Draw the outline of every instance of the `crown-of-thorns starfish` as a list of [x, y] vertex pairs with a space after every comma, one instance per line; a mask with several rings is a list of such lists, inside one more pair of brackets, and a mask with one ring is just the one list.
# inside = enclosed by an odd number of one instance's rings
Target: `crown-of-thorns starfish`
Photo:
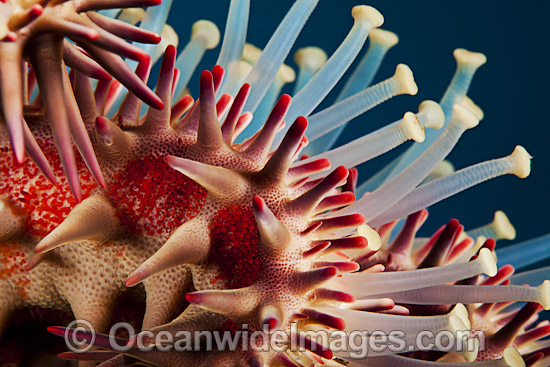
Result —
[[[7, 132], [1, 130], [1, 200], [0, 327], [6, 325], [10, 313], [17, 308], [35, 305], [72, 310], [76, 318], [88, 319], [99, 332], [109, 326], [110, 311], [128, 286], [143, 281], [147, 307], [143, 323], [144, 332], [118, 344], [128, 343], [129, 350], [121, 355], [112, 352], [106, 336], [99, 334], [93, 344], [103, 350], [60, 355], [67, 359], [105, 361], [103, 366], [134, 364], [223, 366], [232, 365], [312, 365], [449, 366], [449, 362], [479, 361], [479, 365], [519, 366], [536, 362], [548, 353], [542, 340], [547, 330], [544, 324], [528, 329], [542, 306], [550, 308], [548, 281], [537, 287], [497, 286], [504, 270], [497, 271], [493, 240], [480, 240], [481, 234], [499, 234], [489, 228], [474, 230], [465, 235], [454, 219], [429, 239], [414, 238], [418, 228], [427, 216], [423, 208], [484, 180], [504, 174], [526, 177], [530, 170], [530, 156], [519, 146], [510, 156], [472, 166], [446, 176], [435, 170], [465, 131], [476, 126], [484, 114], [465, 94], [475, 70], [486, 61], [483, 55], [457, 49], [457, 73], [440, 105], [427, 100], [420, 105], [418, 114], [406, 113], [403, 119], [340, 148], [322, 154], [312, 146], [313, 156], [297, 162], [308, 141], [304, 136], [308, 115], [311, 125], [308, 138], [315, 141], [384, 100], [400, 94], [415, 94], [418, 90], [408, 66], [398, 65], [394, 76], [362, 92], [353, 81], [338, 103], [318, 113], [311, 114], [348, 68], [371, 30], [382, 23], [383, 17], [372, 7], [360, 6], [353, 9], [354, 25], [344, 43], [330, 58], [309, 62], [303, 58], [324, 56], [306, 52], [299, 57], [303, 69], [294, 98], [284, 95], [277, 100], [281, 85], [293, 79], [289, 70], [281, 65], [316, 0], [298, 0], [260, 56], [241, 55], [235, 24], [242, 25], [247, 13], [247, 1], [233, 1], [224, 44], [219, 62], [230, 72], [224, 82], [221, 66], [202, 73], [197, 104], [190, 96], [178, 97], [185, 85], [176, 83], [181, 75], [186, 83], [201, 54], [216, 43], [220, 34], [212, 23], [199, 22], [181, 60], [193, 60], [193, 67], [176, 71], [175, 47], [167, 47], [156, 90], [164, 108], [140, 117], [140, 96], [129, 93], [112, 119], [104, 117], [112, 106], [118, 106], [119, 83], [99, 82], [94, 92], [86, 73], [72, 71], [64, 79], [67, 90], [72, 93], [109, 188], [98, 187], [80, 159], [77, 163], [85, 200], [79, 203], [69, 195], [69, 186], [49, 132], [47, 119], [28, 110], [25, 116], [61, 184], [56, 189], [32, 162], [13, 172]], [[423, 331], [456, 333], [478, 327], [490, 334], [486, 350], [453, 350], [443, 355], [437, 349], [400, 355], [371, 355], [361, 360], [330, 345], [319, 345], [298, 333], [295, 340], [306, 345], [306, 351], [224, 351], [185, 353], [138, 350], [140, 340], [152, 344], [161, 331], [218, 331], [241, 332], [245, 322], [252, 331], [287, 331], [295, 320], [300, 331], [403, 330], [409, 342]], [[360, 200], [353, 200], [358, 171], [347, 169], [379, 155], [408, 140], [423, 141], [429, 142], [412, 160], [404, 157], [386, 179], [359, 189]], [[497, 302], [530, 302], [522, 310], [503, 317], [503, 328], [488, 328], [482, 317], [485, 308], [493, 307], [497, 318], [500, 305], [488, 305]], [[374, 32], [373, 44], [386, 50], [397, 42], [393, 34]], [[151, 65], [146, 58], [138, 67], [136, 77], [146, 83]], [[238, 138], [249, 123], [253, 130], [248, 139]], [[54, 327], [49, 330], [58, 335], [74, 332]], [[392, 239], [393, 225], [404, 228]], [[410, 214], [404, 223], [391, 222]], [[43, 3], [55, 8], [65, 2]], [[477, 337], [466, 336], [478, 348]], [[381, 244], [392, 243], [376, 254]], [[335, 168], [329, 175], [329, 159]], [[31, 259], [33, 246], [39, 255]]]
[[[230, 105], [226, 95], [216, 104], [214, 94], [222, 79], [224, 69], [218, 68], [202, 74], [199, 103], [193, 108], [191, 98], [185, 97], [172, 109], [157, 110], [151, 109], [146, 117], [138, 119], [139, 103], [138, 98], [130, 94], [122, 106], [117, 120], [129, 127], [124, 131], [109, 120], [101, 117], [88, 79], [78, 72], [74, 74], [73, 81], [76, 98], [110, 187], [106, 191], [96, 186], [80, 162], [80, 173], [84, 183], [84, 200], [79, 204], [66, 193], [62, 195], [29, 163], [28, 169], [38, 178], [33, 182], [42, 189], [26, 191], [25, 170], [18, 176], [4, 176], [3, 193], [8, 195], [3, 209], [10, 223], [1, 237], [21, 248], [22, 262], [6, 275], [21, 285], [21, 293], [5, 292], [15, 298], [6, 300], [6, 313], [25, 304], [65, 309], [71, 307], [77, 318], [90, 319], [100, 331], [109, 321], [109, 308], [115, 302], [125, 276], [148, 258], [177, 226], [194, 216], [204, 204], [202, 190], [182, 176], [174, 187], [167, 190], [160, 185], [171, 171], [162, 158], [167, 153], [201, 160], [215, 164], [227, 163], [227, 167], [246, 173], [260, 170], [269, 156], [269, 147], [274, 135], [282, 127], [284, 115], [290, 104], [289, 96], [282, 97], [265, 127], [248, 147], [241, 145], [232, 147], [231, 142], [243, 127], [237, 125], [249, 117], [241, 112], [248, 86], [243, 86], [220, 129], [217, 117]], [[162, 324], [178, 309], [176, 299], [185, 295], [188, 285], [186, 269], [181, 267], [145, 281], [149, 307], [143, 325], [148, 328]], [[171, 105], [174, 76], [175, 48], [168, 48], [156, 91], [167, 106]], [[55, 172], [62, 187], [67, 187], [51, 143], [48, 144], [45, 120], [32, 121], [37, 137], [54, 164]], [[329, 168], [326, 159], [300, 168], [290, 169], [296, 181], [309, 171]], [[159, 171], [154, 178], [159, 184], [149, 185], [139, 182], [141, 173], [152, 175], [156, 166]], [[349, 202], [353, 195], [345, 194], [340, 200], [327, 204], [326, 209]], [[53, 199], [58, 204], [40, 213], [32, 209], [34, 205], [41, 207]], [[298, 144], [302, 147], [305, 122], [302, 118], [295, 126], [300, 130]], [[279, 153], [282, 166], [289, 165], [296, 154], [286, 155]], [[179, 217], [173, 221], [162, 223], [152, 219], [158, 215]], [[61, 276], [50, 277], [61, 264], [68, 271]], [[29, 250], [38, 240], [37, 256], [31, 259]], [[145, 192], [119, 192], [137, 185]], [[285, 193], [295, 195], [303, 190], [304, 179], [294, 191]], [[18, 204], [18, 195], [26, 197], [28, 206]], [[339, 171], [339, 183], [348, 175], [345, 169]], [[137, 70], [145, 80], [148, 70]], [[56, 288], [59, 296], [43, 290]], [[221, 138], [215, 147], [213, 133]], [[271, 176], [265, 175], [266, 191], [270, 187], [267, 181]], [[110, 267], [100, 261], [109, 257]], [[269, 160], [275, 169], [276, 155]], [[24, 267], [34, 268], [29, 274], [23, 271]], [[43, 254], [58, 248], [52, 256]], [[97, 267], [105, 270], [100, 276], [96, 271]], [[149, 195], [154, 201], [148, 200], [141, 195]], [[36, 288], [24, 287], [32, 282]], [[286, 192], [282, 181], [280, 192]], [[2, 158], [9, 162], [9, 154]]]

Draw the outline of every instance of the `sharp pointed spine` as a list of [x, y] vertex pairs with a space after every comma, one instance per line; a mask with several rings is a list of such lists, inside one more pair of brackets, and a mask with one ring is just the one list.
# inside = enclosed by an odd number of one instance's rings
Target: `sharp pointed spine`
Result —
[[253, 202], [253, 209], [260, 234], [261, 244], [272, 250], [278, 251], [286, 249], [292, 245], [290, 232], [286, 228], [275, 216], [267, 206], [263, 199], [258, 196], [255, 196]]
[[222, 198], [227, 194], [234, 193], [236, 188], [244, 185], [244, 179], [237, 173], [231, 170], [220, 167], [212, 166], [186, 159], [171, 156], [167, 156], [166, 161], [170, 166], [193, 180], [203, 187], [211, 194]]
[[162, 110], [150, 109], [145, 120], [144, 127], [152, 130], [156, 130], [160, 127], [168, 128], [169, 125], [172, 101], [172, 90], [174, 78], [174, 66], [176, 58], [176, 50], [174, 46], [169, 45], [165, 51], [163, 60], [159, 74], [156, 91], [157, 94], [164, 104], [164, 108]]
[[303, 117], [298, 117], [286, 134], [280, 145], [264, 167], [260, 173], [276, 181], [284, 182], [292, 163], [295, 158], [295, 155], [303, 139], [306, 128], [307, 130], [308, 123], [307, 119]]
[[202, 218], [196, 218], [187, 222], [176, 230], [165, 243], [157, 252], [138, 267], [127, 279], [125, 283], [128, 287], [136, 285], [155, 274], [176, 266], [183, 264], [195, 264], [206, 259], [210, 250], [210, 239], [208, 235], [203, 229], [207, 224]]
[[305, 293], [315, 289], [319, 287], [331, 279], [338, 275], [338, 269], [334, 267], [325, 267], [318, 269], [309, 271], [296, 274], [295, 277], [297, 287], [301, 292]]
[[102, 196], [91, 196], [80, 203], [72, 210], [64, 221], [55, 229], [43, 239], [39, 242], [34, 251], [37, 253], [44, 253], [52, 250], [65, 244], [81, 241], [92, 241], [101, 242], [107, 240], [116, 234], [119, 229], [119, 222], [114, 209]]
[[245, 288], [241, 288], [233, 290], [208, 290], [190, 293], [189, 292], [186, 296], [187, 301], [204, 309], [230, 317], [237, 317], [246, 315], [257, 306], [261, 299], [252, 286]]
[[207, 149], [217, 149], [224, 146], [222, 135], [217, 116], [214, 80], [213, 79], [213, 74], [208, 71], [203, 71], [201, 75], [199, 97], [199, 117], [197, 137], [197, 146]]
[[298, 210], [302, 211], [307, 216], [311, 216], [315, 208], [320, 204], [322, 200], [336, 188], [344, 184], [348, 176], [348, 171], [344, 166], [340, 166], [326, 177], [320, 183], [297, 198], [293, 200], [291, 205]]

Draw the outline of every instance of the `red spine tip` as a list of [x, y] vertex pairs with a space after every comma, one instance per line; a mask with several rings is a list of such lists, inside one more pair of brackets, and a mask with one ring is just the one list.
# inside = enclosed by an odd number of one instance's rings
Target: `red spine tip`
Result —
[[329, 168], [331, 165], [330, 160], [327, 158], [322, 158], [316, 161], [319, 169], [324, 168]]
[[301, 313], [296, 313], [292, 316], [292, 320], [308, 320], [309, 318], [309, 316], [305, 314]]
[[355, 302], [355, 298], [351, 294], [345, 293], [342, 292], [337, 299], [338, 301], [346, 303], [351, 303]]
[[306, 349], [326, 359], [332, 359], [333, 355], [332, 351], [331, 350], [316, 342], [300, 334], [299, 338], [300, 342], [300, 346], [302, 346]]
[[201, 298], [200, 294], [194, 293], [189, 293], [185, 295], [186, 300], [190, 303], [193, 304], [200, 304], [201, 300]]
[[49, 327], [47, 327], [47, 331], [52, 334], [60, 336], [64, 336], [65, 334], [65, 330], [67, 330], [63, 327], [53, 326]]
[[322, 317], [320, 321], [324, 322], [326, 325], [338, 330], [343, 330], [346, 328], [346, 324], [345, 320], [341, 318], [328, 315], [326, 317]]
[[354, 272], [360, 269], [360, 265], [358, 263], [351, 261], [347, 261], [349, 262], [344, 262], [338, 267], [344, 272]]
[[212, 70], [212, 75], [218, 78], [222, 79], [225, 72], [225, 70], [223, 67], [219, 65], [215, 65]]
[[225, 71], [223, 67], [216, 65], [212, 70], [213, 79], [214, 87], [215, 91], [217, 92], [220, 86], [224, 76]]
[[350, 216], [350, 218], [351, 220], [357, 222], [359, 224], [364, 224], [366, 221], [365, 217], [361, 214], [354, 214]]
[[143, 271], [140, 273], [136, 273], [132, 274], [126, 279], [125, 284], [128, 287], [132, 287], [138, 284], [150, 275], [150, 274], [145, 273], [145, 275]]
[[164, 57], [168, 59], [170, 58], [174, 58], [176, 54], [176, 48], [172, 45], [168, 45], [166, 48], [165, 52], [165, 56]]
[[450, 220], [449, 221], [447, 225], [447, 227], [454, 228], [454, 229], [458, 228], [458, 227], [460, 224], [458, 220], [454, 218]]
[[17, 155], [14, 151], [14, 164], [16, 168], [19, 168], [23, 166], [24, 160], [24, 155], [18, 154]]
[[108, 122], [107, 121], [104, 117], [98, 116], [96, 119], [96, 128], [99, 133], [103, 135], [107, 134], [109, 130]]
[[152, 102], [152, 107], [158, 110], [163, 110], [164, 108], [164, 103], [159, 99], [157, 100], [155, 100], [153, 104]]
[[287, 105], [290, 105], [292, 101], [292, 97], [291, 96], [287, 94], [284, 94], [279, 98], [279, 102], [281, 102]]
[[200, 88], [201, 90], [208, 87], [211, 88], [211, 87], [213, 83], [213, 76], [211, 72], [207, 70], [205, 70], [201, 73], [200, 82]]
[[8, 32], [6, 36], [5, 35], [5, 40], [6, 40], [10, 42], [15, 42], [17, 39], [17, 34], [14, 32]]
[[136, 345], [138, 337], [138, 335], [134, 335], [130, 337], [126, 344], [127, 347], [134, 347]]
[[259, 211], [263, 211], [264, 209], [264, 203], [262, 198], [258, 196], [254, 196], [253, 201], [253, 205], [255, 210]]
[[355, 237], [355, 239], [354, 244], [359, 248], [367, 248], [368, 246], [368, 240], [364, 237]]
[[44, 9], [40, 4], [36, 4], [29, 10], [29, 14], [30, 20], [36, 19], [36, 18], [42, 14]]
[[156, 34], [151, 35], [151, 42], [152, 44], [156, 44], [160, 43], [160, 42], [162, 39], [161, 35], [154, 33]]
[[279, 325], [279, 321], [276, 318], [272, 317], [268, 317], [263, 321], [263, 325], [267, 325], [268, 327], [268, 332], [272, 332], [276, 330]]
[[344, 166], [340, 166], [335, 169], [334, 174], [338, 177], [342, 179], [344, 179], [348, 177], [348, 173], [349, 173], [348, 169]]
[[332, 266], [324, 269], [321, 274], [321, 277], [326, 279], [331, 278], [337, 275], [339, 271], [338, 268]]
[[487, 248], [491, 251], [493, 251], [495, 249], [496, 243], [494, 239], [490, 238], [486, 240], [483, 245], [482, 248]]
[[295, 120], [295, 124], [303, 130], [305, 131], [306, 130], [308, 125], [308, 121], [306, 117], [302, 116], [300, 116]]
[[100, 34], [97, 31], [93, 30], [94, 31], [90, 31], [87, 35], [87, 38], [90, 40], [98, 40], [100, 38]]

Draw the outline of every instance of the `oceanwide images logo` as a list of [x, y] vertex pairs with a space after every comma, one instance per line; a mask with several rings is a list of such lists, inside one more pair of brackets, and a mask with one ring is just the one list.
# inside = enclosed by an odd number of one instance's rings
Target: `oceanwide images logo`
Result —
[[[292, 323], [289, 329], [268, 333], [269, 326], [264, 324], [264, 330], [250, 330], [248, 324], [243, 324], [238, 331], [180, 331], [173, 333], [166, 331], [153, 332], [149, 331], [136, 332], [129, 323], [116, 323], [110, 330], [108, 336], [96, 334], [92, 324], [85, 320], [75, 320], [65, 328], [64, 336], [67, 347], [73, 352], [82, 353], [90, 350], [98, 338], [103, 338], [101, 345], [104, 349], [108, 337], [109, 349], [123, 353], [135, 348], [143, 352], [149, 352], [153, 350], [164, 352], [174, 351], [178, 352], [199, 351], [252, 351], [296, 352], [330, 350], [337, 356], [345, 358], [360, 359], [369, 356], [395, 354], [416, 351], [466, 352], [475, 353], [485, 348], [485, 334], [480, 331], [460, 330], [456, 331], [440, 330], [436, 332], [427, 330], [412, 334], [399, 330], [386, 331], [378, 330], [371, 331], [363, 330], [346, 331], [334, 330], [299, 330], [297, 323]], [[123, 331], [129, 335], [128, 343], [115, 336]]]

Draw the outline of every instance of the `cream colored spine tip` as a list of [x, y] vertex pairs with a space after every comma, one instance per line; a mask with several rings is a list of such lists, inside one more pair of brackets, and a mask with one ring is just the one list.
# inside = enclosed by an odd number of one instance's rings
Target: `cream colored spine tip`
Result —
[[516, 231], [514, 227], [507, 216], [504, 212], [499, 210], [495, 212], [493, 221], [491, 225], [497, 236], [499, 238], [510, 240], [514, 240], [516, 237]]
[[542, 284], [537, 287], [537, 289], [539, 293], [539, 297], [538, 302], [544, 309], [545, 310], [550, 310], [550, 280], [545, 280]]
[[261, 49], [251, 44], [247, 43], [246, 42], [243, 49], [242, 60], [248, 63], [253, 65], [257, 62], [260, 57], [262, 53]]
[[[364, 248], [350, 249], [342, 250], [343, 254], [344, 253], [352, 259], [356, 259], [363, 255], [377, 251], [381, 248], [382, 241], [378, 233], [366, 224], [360, 225], [357, 230], [357, 236], [364, 237], [367, 241], [367, 246]], [[341, 260], [335, 256], [334, 259], [336, 261]]]
[[419, 119], [422, 125], [426, 128], [435, 129], [439, 129], [443, 127], [445, 119], [444, 113], [440, 105], [436, 102], [429, 100], [427, 100], [422, 102], [419, 106]]
[[294, 58], [295, 63], [300, 67], [314, 71], [316, 71], [320, 69], [324, 66], [328, 59], [328, 57], [325, 51], [318, 47], [307, 47], [300, 49], [295, 53]]
[[[245, 44], [244, 46], [242, 60], [249, 64], [254, 65], [258, 61], [262, 54], [262, 50], [259, 48], [251, 44]], [[283, 64], [279, 69], [276, 77], [284, 83], [292, 83], [296, 78], [296, 74], [294, 70], [290, 66]]]
[[[357, 230], [357, 234], [367, 239], [367, 249], [371, 251], [378, 251], [381, 247], [382, 241], [379, 234], [369, 226], [366, 224], [362, 224], [364, 225], [359, 226]], [[365, 248], [360, 251], [365, 252]]]
[[279, 79], [284, 83], [290, 83], [294, 82], [296, 78], [296, 74], [293, 68], [285, 64], [283, 64], [280, 68], [276, 76]]
[[485, 64], [487, 60], [485, 55], [481, 53], [476, 52], [472, 52], [461, 48], [454, 50], [453, 54], [457, 62], [457, 64], [477, 68]]
[[496, 258], [494, 254], [490, 250], [486, 248], [482, 248], [479, 253], [478, 257], [476, 261], [481, 265], [482, 272], [490, 277], [496, 276], [498, 268], [497, 270]]
[[219, 44], [220, 38], [220, 33], [218, 28], [213, 22], [205, 20], [199, 20], [193, 24], [192, 29], [191, 35], [191, 39], [196, 40], [200, 40], [203, 42], [206, 49], [211, 49], [215, 48]]
[[480, 121], [484, 119], [484, 111], [477, 105], [467, 96], [464, 96], [460, 99], [459, 104], [464, 107], [465, 107], [477, 117]]
[[511, 367], [522, 367], [526, 366], [525, 362], [520, 353], [514, 348], [510, 347], [505, 349], [502, 356], [502, 360], [506, 363], [506, 366]]
[[374, 8], [370, 6], [360, 5], [353, 7], [352, 11], [352, 15], [355, 21], [366, 21], [370, 23], [374, 27], [380, 27], [384, 22], [384, 17], [379, 11]]
[[400, 127], [408, 138], [420, 143], [424, 141], [425, 137], [425, 133], [423, 128], [421, 126], [419, 121], [417, 117], [414, 113], [410, 112], [406, 112], [403, 118], [401, 123], [399, 125]]
[[117, 18], [117, 19], [133, 25], [135, 25], [143, 19], [146, 13], [144, 9], [140, 8], [131, 8], [127, 9], [124, 9]]
[[479, 123], [479, 121], [475, 115], [466, 108], [458, 104], [453, 106], [453, 120], [457, 123], [461, 125], [465, 130], [470, 129], [476, 127]]
[[369, 34], [369, 38], [371, 43], [375, 43], [380, 44], [386, 47], [386, 48], [390, 48], [396, 45], [399, 41], [398, 36], [393, 32], [378, 28], [374, 28]]
[[513, 153], [508, 157], [514, 162], [514, 169], [510, 172], [520, 178], [525, 178], [529, 176], [531, 169], [531, 162], [532, 156], [528, 153], [524, 147], [519, 145], [515, 147]]
[[430, 179], [435, 179], [448, 176], [449, 175], [455, 172], [455, 170], [454, 166], [450, 161], [446, 160], [444, 160], [437, 165], [430, 175]]
[[169, 25], [165, 25], [162, 30], [161, 35], [161, 44], [166, 46], [162, 48], [164, 49], [169, 45], [173, 45], [177, 47], [179, 43], [179, 37], [176, 31]]
[[398, 84], [398, 89], [399, 93], [412, 95], [416, 95], [418, 91], [418, 88], [415, 82], [413, 74], [411, 70], [407, 65], [403, 64], [399, 64], [396, 69], [394, 76], [392, 77]]
[[253, 67], [251, 64], [245, 61], [240, 61], [239, 64], [237, 71], [238, 77], [238, 79], [243, 79], [252, 71]]

